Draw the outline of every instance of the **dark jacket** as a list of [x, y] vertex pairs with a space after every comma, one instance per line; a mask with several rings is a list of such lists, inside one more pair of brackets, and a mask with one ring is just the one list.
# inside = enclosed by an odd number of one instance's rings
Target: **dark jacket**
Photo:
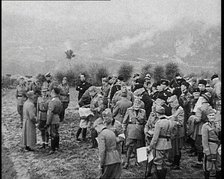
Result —
[[84, 82], [80, 81], [77, 85], [76, 90], [79, 91], [78, 98], [78, 100], [80, 100], [82, 96], [89, 87], [92, 86], [91, 84], [85, 81]]

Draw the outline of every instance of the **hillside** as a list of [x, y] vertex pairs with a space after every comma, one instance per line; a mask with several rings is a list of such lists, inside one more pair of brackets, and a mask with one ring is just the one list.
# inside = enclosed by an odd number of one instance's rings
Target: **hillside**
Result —
[[74, 22], [63, 22], [57, 23], [53, 21], [36, 19], [22, 16], [15, 16], [11, 14], [4, 14], [2, 25], [2, 74], [8, 73], [15, 74], [34, 75], [38, 73], [44, 73], [47, 71], [53, 71], [64, 68], [66, 61], [64, 51], [70, 48], [74, 50], [77, 57], [70, 62], [74, 65], [81, 62], [85, 64], [93, 62], [101, 63], [108, 67], [114, 74], [119, 65], [124, 62], [129, 62], [135, 66], [135, 70], [139, 70], [141, 66], [146, 63], [150, 63], [154, 65], [159, 64], [164, 64], [171, 61], [178, 63], [184, 73], [189, 73], [195, 71], [205, 70], [214, 71], [220, 71], [221, 55], [221, 26], [213, 26], [209, 27], [202, 23], [193, 21], [188, 19], [184, 19], [171, 28], [165, 29], [159, 29], [155, 27], [147, 28], [137, 28], [128, 31], [128, 23], [121, 28], [115, 24], [107, 24], [104, 26], [85, 24], [77, 24]]

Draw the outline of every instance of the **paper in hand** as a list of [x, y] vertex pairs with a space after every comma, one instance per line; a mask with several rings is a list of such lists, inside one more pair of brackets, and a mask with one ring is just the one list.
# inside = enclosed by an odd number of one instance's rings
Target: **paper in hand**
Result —
[[139, 163], [147, 160], [147, 147], [140, 147], [142, 148], [137, 148], [137, 162]]

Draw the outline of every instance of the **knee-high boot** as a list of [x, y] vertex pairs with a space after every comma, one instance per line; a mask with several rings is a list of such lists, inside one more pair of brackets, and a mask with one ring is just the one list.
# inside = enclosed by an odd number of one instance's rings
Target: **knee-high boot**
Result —
[[60, 137], [58, 136], [56, 137], [55, 138], [55, 148], [59, 149], [59, 141]]
[[216, 179], [221, 179], [222, 178], [221, 173], [222, 175], [221, 171], [216, 171]]
[[165, 174], [164, 176], [165, 172], [164, 174], [165, 170], [163, 169], [160, 170], [156, 169], [157, 178], [160, 179], [165, 179]]
[[153, 162], [151, 160], [148, 164], [147, 169], [146, 177], [152, 176], [151, 170], [152, 168]]
[[87, 128], [83, 128], [82, 131], [82, 137], [83, 141], [86, 141]]
[[82, 128], [79, 128], [76, 134], [76, 139], [78, 140], [80, 134], [82, 130]]
[[97, 142], [95, 138], [97, 137], [97, 131], [94, 129], [92, 129], [91, 132], [91, 136], [92, 144], [91, 148], [97, 148], [98, 146]]
[[209, 179], [210, 173], [209, 171], [204, 171], [204, 179]]
[[127, 158], [125, 164], [123, 168], [127, 169], [129, 165], [130, 156], [131, 156], [133, 149], [133, 147], [131, 146], [129, 146], [127, 152]]
[[56, 145], [56, 141], [55, 137], [52, 137], [51, 140], [51, 150], [54, 151], [55, 151]]

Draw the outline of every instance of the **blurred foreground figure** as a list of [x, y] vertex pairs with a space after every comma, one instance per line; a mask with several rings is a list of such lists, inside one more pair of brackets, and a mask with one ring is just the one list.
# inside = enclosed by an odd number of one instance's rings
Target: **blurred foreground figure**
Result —
[[221, 135], [221, 121], [217, 121], [216, 114], [215, 116], [216, 112], [214, 109], [210, 109], [205, 112], [209, 121], [202, 125], [202, 141], [203, 151], [204, 155], [205, 155], [203, 164], [204, 174], [205, 179], [209, 179], [209, 176], [213, 174], [211, 173], [214, 172], [216, 176], [216, 179], [221, 179], [221, 143], [220, 145], [221, 139], [220, 141]]
[[24, 116], [23, 126], [22, 135], [22, 143], [25, 147], [26, 150], [30, 151], [34, 151], [34, 147], [36, 144], [36, 118], [35, 113], [36, 109], [35, 109], [33, 101], [35, 96], [33, 91], [29, 91], [27, 94], [28, 99], [24, 104], [23, 112]]
[[108, 129], [107, 128], [103, 123], [103, 122], [102, 118], [98, 118], [94, 123], [93, 125], [98, 134], [98, 144], [99, 152], [100, 164], [101, 174], [100, 179], [119, 179], [121, 176], [121, 162], [120, 155], [117, 149], [117, 142], [115, 133], [112, 130]]
[[16, 90], [17, 107], [17, 110], [20, 116], [21, 123], [20, 123], [21, 125], [21, 129], [23, 125], [23, 107], [24, 103], [26, 100], [27, 99], [26, 94], [27, 90], [24, 79], [22, 76], [19, 80], [19, 85], [17, 85]]

